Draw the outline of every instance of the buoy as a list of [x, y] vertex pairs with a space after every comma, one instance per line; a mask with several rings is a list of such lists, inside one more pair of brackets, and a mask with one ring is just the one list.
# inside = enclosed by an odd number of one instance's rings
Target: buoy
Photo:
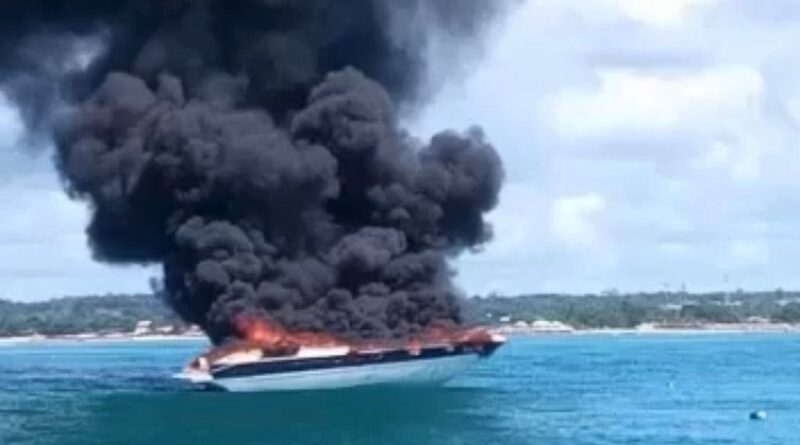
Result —
[[767, 419], [767, 413], [762, 410], [758, 410], [756, 411], [751, 412], [749, 416], [750, 420], [755, 420], [762, 421]]

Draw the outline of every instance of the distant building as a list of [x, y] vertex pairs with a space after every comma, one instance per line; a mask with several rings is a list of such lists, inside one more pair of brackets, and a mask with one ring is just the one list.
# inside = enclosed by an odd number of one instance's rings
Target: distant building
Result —
[[133, 332], [133, 335], [138, 336], [151, 334], [152, 332], [153, 322], [149, 320], [144, 320], [137, 322], [136, 326]]
[[171, 334], [175, 331], [175, 327], [170, 325], [165, 325], [167, 326], [161, 326], [155, 329], [155, 331], [159, 334], [166, 335]]
[[571, 326], [559, 321], [537, 320], [530, 324], [530, 330], [537, 332], [564, 333], [569, 332], [573, 332], [574, 328]]
[[636, 331], [643, 332], [651, 332], [656, 330], [657, 326], [653, 323], [642, 323], [635, 327]]
[[184, 335], [193, 335], [202, 336], [203, 332], [198, 326], [194, 325], [193, 325], [183, 332]]

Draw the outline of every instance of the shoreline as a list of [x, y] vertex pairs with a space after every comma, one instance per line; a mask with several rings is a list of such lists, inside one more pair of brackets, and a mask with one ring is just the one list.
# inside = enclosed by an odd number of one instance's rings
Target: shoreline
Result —
[[[648, 326], [636, 328], [611, 328], [567, 329], [549, 330], [545, 329], [523, 328], [504, 326], [487, 328], [492, 332], [514, 337], [575, 336], [588, 336], [592, 335], [607, 336], [635, 335], [641, 336], [680, 335], [692, 336], [736, 334], [800, 334], [800, 325], [778, 324], [735, 324], [723, 325], [708, 325], [693, 327], [670, 327]], [[87, 334], [56, 336], [31, 335], [27, 336], [0, 337], [0, 347], [33, 344], [60, 343], [138, 343], [179, 342], [209, 341], [205, 335], [196, 333], [171, 335], [167, 334], [142, 335], [124, 334], [104, 335], [87, 333]]]
[[199, 341], [208, 342], [207, 336], [200, 334], [160, 335], [126, 335], [128, 334], [106, 336], [91, 334], [84, 334], [80, 335], [50, 336], [33, 335], [29, 336], [0, 337], [0, 347], [5, 346], [28, 345], [32, 344], [63, 343], [143, 343], [176, 342], [182, 341], [191, 342]]
[[535, 336], [558, 335], [568, 336], [603, 335], [611, 336], [624, 335], [654, 336], [665, 335], [685, 335], [689, 336], [737, 334], [800, 334], [800, 325], [784, 324], [715, 324], [711, 325], [705, 325], [681, 327], [667, 327], [647, 325], [635, 328], [590, 328], [586, 329], [574, 328], [551, 330], [546, 330], [531, 328], [503, 327], [494, 330], [504, 335], [517, 336]]

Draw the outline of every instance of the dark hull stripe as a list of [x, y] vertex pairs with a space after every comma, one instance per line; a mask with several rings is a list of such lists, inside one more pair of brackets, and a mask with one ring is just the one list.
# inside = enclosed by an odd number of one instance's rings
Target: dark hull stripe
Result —
[[211, 371], [212, 376], [216, 379], [248, 377], [259, 375], [284, 373], [347, 367], [353, 367], [424, 360], [453, 356], [474, 354], [485, 356], [492, 354], [500, 345], [499, 343], [477, 346], [457, 346], [451, 349], [445, 348], [425, 348], [417, 355], [412, 354], [405, 350], [396, 350], [379, 353], [368, 353], [344, 356], [276, 361], [263, 361], [220, 367]]

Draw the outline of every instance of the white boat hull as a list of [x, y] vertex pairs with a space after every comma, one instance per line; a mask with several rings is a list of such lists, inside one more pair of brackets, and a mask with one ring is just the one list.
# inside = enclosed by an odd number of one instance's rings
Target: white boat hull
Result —
[[379, 363], [360, 366], [306, 370], [293, 372], [222, 378], [210, 380], [206, 384], [211, 387], [233, 392], [286, 391], [319, 390], [378, 385], [434, 385], [443, 383], [463, 372], [479, 360], [479, 354], [463, 354], [429, 359], [387, 363]]
[[500, 336], [494, 336], [484, 342], [449, 344], [430, 344], [417, 348], [378, 349], [353, 351], [349, 348], [318, 348], [302, 347], [296, 354], [273, 357], [261, 357], [261, 350], [243, 350], [210, 363], [201, 357], [175, 377], [199, 387], [237, 392], [325, 390], [332, 389], [382, 385], [420, 386], [441, 384], [464, 372], [478, 361], [492, 355], [506, 340]]

